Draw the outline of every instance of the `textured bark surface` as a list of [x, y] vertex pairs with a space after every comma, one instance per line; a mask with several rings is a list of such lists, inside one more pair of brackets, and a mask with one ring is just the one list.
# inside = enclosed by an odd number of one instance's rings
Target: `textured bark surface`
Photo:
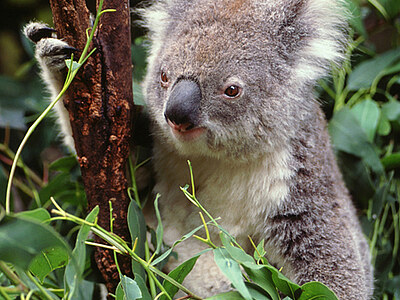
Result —
[[[70, 114], [70, 118], [76, 150], [81, 169], [88, 202], [89, 210], [98, 205], [100, 209], [98, 224], [105, 228], [110, 229], [109, 201], [113, 202], [114, 232], [128, 242], [130, 237], [126, 220], [129, 202], [127, 194], [127, 178], [125, 172], [126, 163], [129, 153], [130, 128], [131, 116], [133, 107], [130, 45], [131, 47], [129, 5], [129, 0], [104, 0], [103, 9], [112, 8], [117, 12], [106, 13], [101, 17], [99, 26], [92, 44], [97, 49], [81, 69], [64, 97], [64, 103]], [[77, 49], [82, 51], [86, 42], [86, 31], [90, 26], [90, 16], [84, 0], [50, 0], [53, 17], [58, 36]], [[97, 264], [106, 282], [107, 287], [110, 292], [114, 292], [119, 280], [118, 275], [111, 250], [97, 249], [95, 255]], [[119, 257], [118, 262], [124, 274], [131, 275], [130, 259], [123, 257]]]

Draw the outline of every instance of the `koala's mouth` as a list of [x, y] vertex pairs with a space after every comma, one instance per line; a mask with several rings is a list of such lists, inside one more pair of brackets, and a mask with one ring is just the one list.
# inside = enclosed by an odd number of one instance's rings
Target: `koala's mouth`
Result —
[[170, 127], [173, 134], [176, 138], [182, 141], [191, 141], [196, 139], [202, 135], [205, 131], [205, 128], [200, 127], [196, 127], [192, 124], [188, 123], [184, 124], [176, 124], [168, 119], [167, 118], [167, 122]]

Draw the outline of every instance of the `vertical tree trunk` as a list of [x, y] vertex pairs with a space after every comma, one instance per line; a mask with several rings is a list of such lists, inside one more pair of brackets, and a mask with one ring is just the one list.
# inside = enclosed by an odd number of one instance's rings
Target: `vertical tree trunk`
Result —
[[[127, 191], [127, 178], [125, 172], [127, 159], [129, 154], [129, 143], [133, 104], [132, 90], [131, 59], [130, 51], [131, 47], [129, 0], [104, 0], [103, 9], [112, 8], [117, 12], [105, 13], [102, 17], [92, 45], [98, 50], [92, 55], [79, 72], [77, 77], [64, 97], [64, 103], [70, 114], [70, 118], [76, 150], [82, 173], [89, 209], [94, 208], [97, 204], [100, 208], [99, 223], [104, 228], [109, 229], [110, 222], [109, 201], [113, 202], [114, 232], [128, 242], [130, 236], [126, 220], [129, 202]], [[84, 0], [50, 0], [55, 26], [58, 36], [77, 49], [83, 50], [86, 40], [86, 30], [91, 27], [90, 20], [90, 15]], [[105, 280], [109, 291], [114, 291], [119, 280], [112, 251], [97, 248], [95, 257], [97, 264]], [[130, 259], [123, 257], [119, 257], [118, 261], [123, 273], [131, 275]]]

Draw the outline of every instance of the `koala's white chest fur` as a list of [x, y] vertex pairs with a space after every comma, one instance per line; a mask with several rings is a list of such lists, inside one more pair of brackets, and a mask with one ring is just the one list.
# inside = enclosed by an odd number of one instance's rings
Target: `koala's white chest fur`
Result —
[[[288, 182], [292, 175], [292, 171], [288, 167], [288, 150], [281, 150], [267, 155], [258, 161], [252, 162], [228, 163], [224, 161], [214, 159], [196, 158], [191, 160], [193, 168], [196, 196], [201, 203], [210, 213], [215, 218], [220, 218], [218, 223], [231, 233], [245, 249], [251, 250], [248, 236], [254, 236], [265, 230], [265, 221], [268, 216], [275, 211], [288, 194], [289, 190]], [[190, 174], [186, 158], [168, 151], [165, 146], [155, 147], [155, 163], [157, 167], [157, 183], [154, 191], [161, 194], [160, 206], [164, 229], [164, 241], [170, 245], [187, 233], [200, 225], [199, 209], [192, 204], [184, 195], [179, 187], [190, 183]], [[229, 289], [229, 283], [224, 278], [214, 263], [212, 254], [208, 253], [200, 258], [193, 271], [185, 282], [193, 291], [203, 296], [211, 295]], [[170, 262], [166, 268], [172, 269], [202, 250], [207, 246], [192, 238], [177, 246], [178, 260]], [[218, 231], [210, 225], [211, 237], [214, 243], [218, 244]]]

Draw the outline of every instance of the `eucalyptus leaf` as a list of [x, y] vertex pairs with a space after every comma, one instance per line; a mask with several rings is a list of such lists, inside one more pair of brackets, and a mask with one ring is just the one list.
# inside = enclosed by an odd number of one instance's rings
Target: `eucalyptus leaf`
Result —
[[272, 266], [266, 265], [265, 268], [267, 268], [271, 273], [272, 280], [277, 288], [287, 296], [289, 296], [293, 299], [297, 299], [298, 295], [301, 291], [300, 286], [292, 282], [274, 267]]
[[44, 204], [50, 200], [50, 197], [54, 197], [54, 198], [58, 199], [60, 194], [68, 188], [71, 189], [75, 189], [75, 184], [71, 182], [71, 178], [69, 173], [61, 173], [52, 178], [52, 179], [45, 187], [40, 190], [39, 195], [42, 204]]
[[135, 273], [134, 275], [135, 281], [140, 289], [140, 290], [142, 294], [142, 300], [152, 300], [151, 296], [148, 290], [146, 283], [142, 277], [139, 274]]
[[8, 127], [12, 129], [22, 130], [25, 131], [26, 129], [25, 118], [24, 111], [17, 109], [9, 108], [5, 108], [0, 106], [0, 128], [4, 128]]
[[231, 243], [231, 239], [225, 233], [221, 232], [220, 233], [220, 238], [222, 242], [223, 245], [231, 257], [241, 264], [246, 263], [250, 265], [254, 265], [257, 266], [253, 258], [244, 251], [244, 250], [234, 246]]
[[232, 284], [238, 291], [246, 300], [251, 300], [252, 298], [243, 280], [243, 278], [239, 264], [230, 256], [226, 249], [222, 248], [217, 248], [213, 250], [215, 262], [224, 275], [230, 280]]
[[360, 7], [353, 1], [349, 0], [344, 3], [347, 5], [348, 10], [351, 14], [351, 17], [349, 18], [349, 22], [352, 27], [360, 34], [365, 37], [369, 36], [368, 35], [365, 29], [363, 22], [363, 18]]
[[361, 89], [368, 89], [373, 83], [378, 76], [395, 61], [400, 58], [400, 53], [399, 49], [393, 49], [373, 58], [363, 62], [357, 65], [349, 76], [347, 84], [347, 88], [352, 91], [355, 91]]
[[363, 159], [375, 172], [379, 174], [383, 173], [383, 167], [376, 151], [372, 144], [370, 143], [366, 134], [355, 117], [347, 108], [344, 108], [336, 113], [331, 120], [329, 124], [329, 131], [335, 148], [344, 152], [352, 154]]
[[77, 161], [76, 157], [71, 155], [72, 156], [66, 156], [59, 159], [51, 163], [49, 167], [49, 170], [54, 171], [68, 172], [77, 165]]
[[247, 282], [246, 281], [246, 286], [250, 293], [253, 299], [260, 300], [271, 300], [271, 298], [268, 294], [257, 285], [253, 283]]
[[43, 224], [31, 219], [7, 216], [0, 223], [0, 260], [11, 263], [24, 270], [27, 270], [33, 259], [43, 251], [52, 247], [59, 247], [65, 249], [70, 253], [69, 247], [62, 238], [51, 226]]
[[244, 268], [250, 279], [256, 284], [261, 287], [264, 291], [268, 293], [272, 300], [279, 300], [280, 298], [276, 287], [272, 278], [272, 274], [271, 271], [264, 267], [260, 269], [254, 269], [248, 268], [244, 266]]
[[400, 168], [400, 152], [396, 152], [398, 153], [393, 153], [383, 158], [382, 159], [381, 161], [384, 167], [389, 170], [397, 168]]
[[68, 257], [69, 259], [68, 253], [64, 248], [58, 247], [52, 247], [41, 251], [40, 255], [36, 256], [30, 265], [29, 269], [40, 281], [42, 283], [47, 275], [56, 269], [63, 267], [68, 263]]
[[[132, 242], [134, 243], [137, 238], [135, 253], [143, 259], [145, 254], [146, 231], [146, 227], [145, 220], [143, 214], [141, 210], [135, 201], [131, 201], [128, 209], [128, 213], [127, 220]], [[132, 261], [132, 265], [133, 273], [138, 273], [143, 279], [145, 276], [145, 272], [142, 266], [136, 261]]]
[[161, 217], [158, 206], [158, 200], [160, 196], [158, 193], [154, 202], [155, 211], [158, 224], [156, 230], [156, 239], [157, 243], [155, 253], [158, 254], [159, 254], [163, 243], [163, 229]]
[[255, 251], [254, 252], [254, 257], [257, 261], [263, 259], [266, 254], [266, 252], [264, 248], [264, 244], [265, 242], [263, 238], [257, 246]]
[[37, 208], [37, 209], [25, 211], [18, 213], [14, 216], [21, 218], [35, 220], [42, 223], [46, 221], [49, 221], [51, 217], [49, 213], [46, 209], [42, 208]]
[[[169, 273], [168, 276], [176, 280], [177, 282], [182, 283], [188, 274], [190, 273], [199, 257], [199, 255], [197, 255], [187, 260], [181, 264], [176, 268]], [[163, 285], [168, 294], [172, 299], [175, 295], [179, 290], [179, 289], [168, 281], [164, 279]], [[168, 299], [166, 295], [162, 295], [159, 300], [164, 300]]]
[[120, 282], [117, 287], [115, 294], [115, 296], [116, 300], [125, 300], [125, 296], [124, 291], [122, 287], [122, 283]]
[[373, 101], [369, 98], [355, 105], [351, 110], [353, 114], [359, 122], [362, 128], [366, 134], [368, 138], [368, 140], [372, 143], [374, 139], [377, 128], [380, 115], [380, 110], [378, 106], [375, 101]]
[[186, 240], [194, 235], [197, 231], [201, 230], [204, 226], [205, 225], [201, 225], [191, 231], [173, 244], [171, 248], [169, 249], [164, 253], [152, 262], [153, 267], [168, 257], [172, 252], [175, 246]]
[[140, 289], [138, 285], [134, 280], [130, 278], [125, 275], [124, 274], [121, 278], [121, 283], [124, 293], [124, 299], [127, 300], [133, 300], [140, 299], [142, 298], [142, 294]]
[[309, 282], [301, 286], [302, 293], [301, 295], [297, 300], [321, 299], [328, 300], [338, 300], [334, 292], [333, 292], [327, 287], [323, 284], [319, 282]]
[[71, 59], [67, 59], [66, 58], [65, 63], [68, 69], [71, 69], [72, 72], [76, 70], [81, 67], [81, 64], [77, 63], [79, 62], [73, 61], [72, 62], [72, 68], [71, 65]]
[[[72, 253], [72, 258], [69, 263], [66, 267], [64, 275], [64, 283], [69, 292], [68, 299], [80, 300], [80, 295], [76, 295], [76, 291], [79, 291], [79, 286], [82, 282], [82, 277], [84, 270], [85, 266], [86, 254], [86, 246], [85, 242], [87, 239], [91, 229], [91, 226], [83, 224], [79, 230], [76, 241], [74, 249]], [[88, 215], [85, 220], [86, 222], [90, 223], [94, 223], [96, 219], [99, 212], [99, 208], [97, 205]], [[74, 265], [76, 263], [77, 267]]]
[[393, 100], [383, 104], [382, 108], [382, 112], [387, 119], [391, 121], [400, 121], [400, 101]]
[[222, 293], [214, 296], [212, 297], [206, 298], [206, 300], [242, 300], [244, 299], [239, 292], [235, 291], [231, 291], [231, 292]]
[[378, 124], [377, 133], [381, 136], [386, 136], [390, 134], [392, 128], [390, 123], [388, 119], [385, 117], [383, 113], [381, 113], [381, 117]]

